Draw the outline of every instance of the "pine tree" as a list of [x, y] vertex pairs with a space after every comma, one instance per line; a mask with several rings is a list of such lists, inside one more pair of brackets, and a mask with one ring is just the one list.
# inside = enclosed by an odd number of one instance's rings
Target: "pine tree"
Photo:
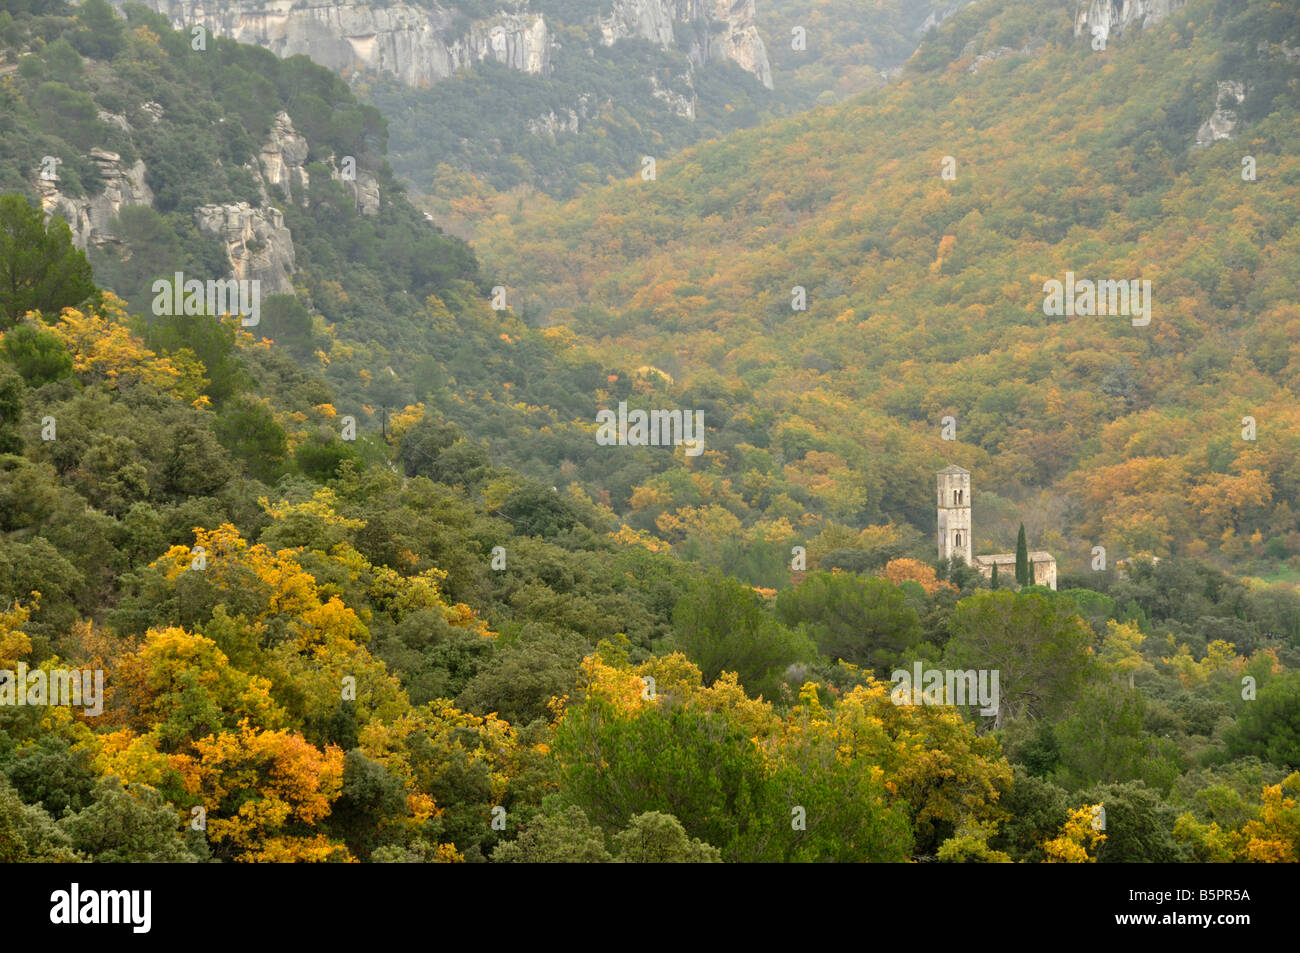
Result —
[[1026, 534], [1022, 523], [1019, 528], [1016, 551], [1015, 576], [1018, 585], [1022, 586], [1030, 584], [1030, 573]]
[[0, 197], [0, 329], [6, 329], [18, 323], [29, 310], [39, 310], [53, 318], [64, 306], [75, 306], [96, 294], [91, 268], [83, 252], [74, 246], [69, 226], [61, 218], [52, 218], [47, 228], [42, 211], [30, 205], [22, 194], [12, 193]]

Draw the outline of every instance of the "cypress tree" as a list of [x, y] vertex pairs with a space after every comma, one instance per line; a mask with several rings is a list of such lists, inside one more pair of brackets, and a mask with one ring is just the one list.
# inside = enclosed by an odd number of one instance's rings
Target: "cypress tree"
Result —
[[996, 562], [992, 566], [991, 581], [991, 589], [996, 591], [999, 587], [999, 583], [998, 566]]
[[1026, 534], [1022, 523], [1019, 528], [1016, 552], [1015, 573], [1017, 584], [1021, 586], [1030, 584], [1030, 573]]

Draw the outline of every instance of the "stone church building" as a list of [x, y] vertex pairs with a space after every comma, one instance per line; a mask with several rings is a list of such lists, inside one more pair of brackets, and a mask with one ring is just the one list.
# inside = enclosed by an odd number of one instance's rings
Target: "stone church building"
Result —
[[[970, 472], [952, 464], [937, 473], [937, 537], [939, 557], [944, 560], [956, 555], [976, 568], [987, 578], [991, 578], [994, 565], [998, 567], [999, 581], [1004, 584], [1013, 585], [1015, 578], [1015, 552], [973, 557]], [[1057, 584], [1057, 568], [1055, 558], [1045, 550], [1028, 552], [1032, 582], [1055, 589]]]

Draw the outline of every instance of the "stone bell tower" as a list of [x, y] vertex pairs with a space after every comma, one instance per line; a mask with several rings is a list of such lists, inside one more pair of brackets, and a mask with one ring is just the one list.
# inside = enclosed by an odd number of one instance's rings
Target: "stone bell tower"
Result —
[[970, 472], [953, 464], [937, 472], [937, 535], [939, 559], [946, 560], [953, 555], [960, 556], [968, 565], [973, 564], [971, 532], [971, 489]]

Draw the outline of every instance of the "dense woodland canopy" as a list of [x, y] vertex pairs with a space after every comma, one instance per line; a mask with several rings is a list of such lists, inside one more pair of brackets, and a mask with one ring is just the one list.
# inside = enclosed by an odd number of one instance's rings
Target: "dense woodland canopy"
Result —
[[[1298, 160], [1294, 54], [1298, 13], [1288, 4], [1192, 2], [1147, 31], [1133, 31], [1100, 53], [1072, 33], [1072, 4], [1005, 1], [967, 7], [920, 49], [898, 85], [706, 145], [660, 163], [654, 183], [636, 180], [511, 221], [503, 215], [481, 226], [477, 247], [492, 282], [507, 285], [527, 315], [574, 330], [574, 341], [643, 371], [637, 382], [651, 406], [670, 398], [705, 411], [709, 449], [692, 470], [643, 476], [602, 473], [599, 482], [635, 528], [693, 537], [708, 551], [708, 523], [751, 538], [829, 533], [823, 552], [866, 525], [931, 531], [932, 472], [951, 462], [972, 470], [977, 494], [976, 552], [1009, 550], [1019, 521], [1070, 570], [1084, 569], [1096, 544], [1118, 559], [1137, 554], [1205, 558], [1241, 573], [1295, 581], [1300, 553], [1296, 347]], [[1155, 315], [1145, 328], [1118, 316], [1048, 317], [1042, 285], [1069, 271], [1084, 279], [1151, 279]], [[1237, 140], [1192, 148], [1222, 80], [1247, 84]], [[942, 440], [941, 419], [956, 418], [957, 443]], [[578, 447], [585, 420], [555, 438]], [[795, 286], [806, 289], [807, 311], [791, 310]], [[976, 67], [978, 56], [1001, 47], [1014, 51]], [[1246, 416], [1256, 420], [1258, 440], [1242, 439]], [[1243, 156], [1253, 157], [1258, 176], [1243, 181]], [[941, 177], [946, 155], [955, 161], [955, 180]]]
[[[675, 23], [679, 48], [664, 49], [638, 38], [606, 46], [597, 17], [608, 15], [613, 4], [596, 0], [534, 0], [527, 7], [542, 13], [554, 40], [548, 77], [519, 72], [490, 60], [426, 88], [408, 86], [391, 77], [367, 76], [355, 82], [357, 95], [389, 117], [392, 163], [399, 177], [411, 184], [413, 199], [458, 234], [473, 234], [479, 221], [496, 213], [518, 214], [544, 197], [568, 197], [640, 172], [644, 155], [664, 157], [685, 147], [877, 87], [915, 51], [928, 15], [945, 13], [955, 5], [949, 0], [820, 0], [763, 0], [757, 8], [757, 28], [777, 83], [771, 91], [734, 63], [716, 59], [702, 66], [692, 63], [685, 47], [697, 30], [708, 31], [710, 24]], [[453, 0], [449, 5], [465, 16], [491, 17], [490, 4]]]
[[[7, 861], [796, 861], [1085, 862], [1300, 861], [1300, 598], [1293, 583], [1294, 416], [1294, 107], [1281, 92], [1246, 107], [1241, 141], [1191, 153], [1187, 143], [1217, 76], [1251, 74], [1257, 38], [1295, 37], [1296, 15], [1278, 3], [1205, 4], [1098, 55], [1072, 46], [1054, 9], [1030, 19], [1021, 3], [986, 3], [983, 21], [960, 18], [925, 44], [902, 84], [666, 161], [657, 182], [611, 188], [492, 235], [491, 267], [423, 221], [383, 164], [385, 122], [324, 69], [221, 41], [201, 55], [141, 8], [106, 33], [87, 26], [103, 9], [93, 0], [77, 10], [45, 2], [0, 15], [0, 44], [19, 68], [0, 77], [0, 183], [0, 558], [0, 668], [104, 670], [104, 709], [0, 705], [0, 859]], [[298, 257], [297, 294], [271, 303], [256, 329], [219, 316], [153, 317], [142, 291], [152, 277], [220, 255], [191, 225], [193, 205], [240, 195], [240, 165], [282, 108], [321, 153], [355, 148], [384, 184], [379, 215], [355, 215], [327, 174], [314, 175], [307, 207], [285, 206]], [[67, 171], [94, 144], [146, 157], [157, 207], [137, 209], [122, 245], [80, 256], [66, 227], [30, 204], [40, 156], [59, 153]], [[1063, 559], [1059, 591], [985, 580], [965, 564], [933, 564], [932, 471], [953, 457], [976, 473], [977, 517], [999, 532], [1020, 518]], [[1159, 248], [1157, 312], [1149, 329], [1041, 316], [1040, 275], [1145, 268]], [[705, 410], [707, 453], [596, 446], [593, 413], [617, 401]], [[913, 666], [1000, 671], [1000, 712], [892, 702], [891, 675]], [[1059, 44], [1045, 59], [1007, 56], [970, 75], [960, 50], [1022, 24]], [[544, 330], [487, 304], [495, 272], [510, 267], [511, 293], [550, 309]], [[108, 103], [127, 111], [161, 101], [167, 119], [122, 137], [93, 116]], [[204, 138], [215, 117], [240, 109], [248, 143]], [[1113, 539], [1111, 567], [1094, 573], [1073, 545]], [[810, 310], [788, 315], [787, 284], [810, 289]], [[1236, 174], [1243, 141], [1260, 163], [1256, 183]], [[941, 414], [958, 417], [959, 442], [939, 443]], [[1236, 419], [1257, 416], [1260, 439], [1243, 446]], [[960, 158], [955, 183], [938, 178], [942, 154]], [[807, 570], [790, 571], [794, 545], [807, 547]], [[359, 421], [356, 441], [340, 438], [343, 414]], [[588, 293], [565, 304], [564, 275]], [[54, 101], [85, 126], [50, 119]]]

